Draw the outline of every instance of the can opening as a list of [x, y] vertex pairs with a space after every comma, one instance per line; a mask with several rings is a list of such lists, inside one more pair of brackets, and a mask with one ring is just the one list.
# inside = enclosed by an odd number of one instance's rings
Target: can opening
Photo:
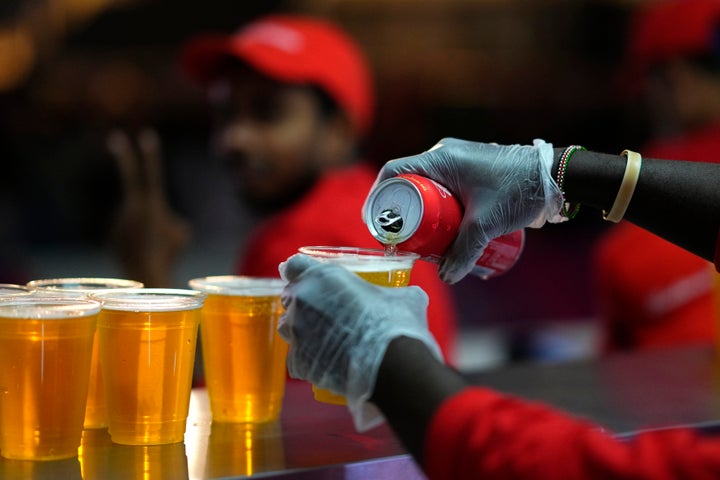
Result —
[[384, 231], [392, 233], [399, 233], [403, 226], [403, 218], [395, 211], [391, 209], [386, 209], [381, 212], [375, 219], [375, 221]]

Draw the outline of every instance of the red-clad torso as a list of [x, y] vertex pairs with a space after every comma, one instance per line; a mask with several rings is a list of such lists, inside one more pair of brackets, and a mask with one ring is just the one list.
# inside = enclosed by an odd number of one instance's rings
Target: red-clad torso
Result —
[[[259, 276], [278, 276], [278, 265], [292, 255], [302, 246], [315, 245], [381, 248], [380, 244], [372, 237], [361, 217], [362, 206], [376, 178], [376, 173], [369, 165], [357, 164], [325, 174], [309, 192], [296, 203], [265, 221], [251, 236], [237, 269], [239, 274]], [[436, 265], [423, 261], [418, 261], [412, 271], [410, 284], [420, 286], [429, 296], [428, 320], [430, 329], [448, 360], [452, 362], [457, 325], [455, 305], [449, 287], [438, 278]]]
[[[594, 262], [596, 289], [605, 329], [604, 348], [609, 351], [622, 350], [634, 350], [695, 343], [712, 343], [715, 338], [715, 299], [713, 293], [713, 269], [710, 263], [628, 222], [622, 222], [600, 239], [596, 248]], [[720, 122], [687, 135], [650, 142], [642, 151], [644, 157], [674, 160], [720, 162]]]

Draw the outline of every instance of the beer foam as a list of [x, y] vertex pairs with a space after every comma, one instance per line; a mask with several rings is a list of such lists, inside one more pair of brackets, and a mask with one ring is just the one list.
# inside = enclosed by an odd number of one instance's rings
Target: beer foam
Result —
[[192, 299], [168, 299], [148, 300], [146, 297], [141, 299], [130, 299], [115, 300], [103, 303], [103, 309], [108, 310], [136, 312], [156, 312], [179, 311], [198, 309], [202, 307], [202, 303]]
[[99, 293], [91, 293], [90, 298], [102, 302], [102, 309], [136, 312], [157, 312], [191, 310], [202, 308], [206, 294], [192, 290], [151, 288], [139, 288], [137, 289], [125, 289], [105, 290]]
[[217, 276], [194, 279], [189, 282], [190, 287], [196, 290], [215, 295], [238, 296], [273, 296], [280, 295], [284, 286], [286, 285], [286, 281], [275, 278], [265, 278], [227, 275], [229, 276]]
[[0, 306], [0, 317], [5, 318], [32, 319], [61, 319], [82, 317], [97, 314], [101, 307], [99, 303], [95, 302], [89, 302], [81, 304], [60, 304], [51, 302], [41, 303], [28, 303], [24, 304], [8, 302]]
[[379, 261], [375, 259], [368, 260], [347, 258], [345, 259], [336, 258], [331, 260], [319, 259], [322, 261], [327, 261], [344, 267], [354, 272], [388, 272], [398, 270], [404, 270], [412, 268], [414, 259], [397, 259], [397, 257], [391, 257], [394, 259], [387, 261]]

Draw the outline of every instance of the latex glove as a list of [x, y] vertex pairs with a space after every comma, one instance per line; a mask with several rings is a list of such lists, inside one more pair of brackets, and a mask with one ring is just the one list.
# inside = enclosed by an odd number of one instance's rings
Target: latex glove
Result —
[[418, 155], [392, 160], [381, 169], [375, 184], [402, 173], [414, 173], [430, 178], [443, 185], [459, 198], [464, 208], [464, 215], [457, 238], [444, 255], [439, 271], [441, 278], [448, 283], [455, 283], [469, 273], [489, 242], [497, 237], [529, 226], [539, 228], [547, 221], [560, 223], [564, 218], [559, 215], [563, 197], [551, 174], [553, 155], [552, 145], [536, 139], [533, 146], [486, 144], [450, 138], [445, 138], [428, 151]]
[[383, 417], [374, 405], [367, 403], [374, 390], [379, 367], [391, 340], [401, 335], [422, 340], [442, 362], [441, 351], [428, 329], [426, 315], [428, 297], [418, 286], [394, 288], [373, 285], [341, 266], [319, 262], [306, 255], [297, 254], [280, 264], [280, 275], [289, 282], [282, 293], [282, 301], [285, 311], [279, 322], [279, 333], [290, 345], [287, 361], [288, 371], [292, 377], [308, 380], [318, 387], [330, 390], [345, 397], [356, 428], [361, 432], [382, 423]]

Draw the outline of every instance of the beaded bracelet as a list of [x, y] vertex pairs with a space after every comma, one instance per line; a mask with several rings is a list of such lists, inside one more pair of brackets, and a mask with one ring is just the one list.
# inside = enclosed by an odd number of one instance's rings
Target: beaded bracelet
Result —
[[567, 168], [568, 162], [574, 153], [579, 150], [586, 150], [585, 148], [579, 145], [571, 145], [566, 148], [561, 155], [559, 161], [556, 180], [558, 186], [562, 194], [563, 200], [560, 214], [566, 218], [571, 219], [575, 217], [579, 211], [580, 207], [580, 204], [571, 205], [570, 202], [565, 201], [564, 181]]

